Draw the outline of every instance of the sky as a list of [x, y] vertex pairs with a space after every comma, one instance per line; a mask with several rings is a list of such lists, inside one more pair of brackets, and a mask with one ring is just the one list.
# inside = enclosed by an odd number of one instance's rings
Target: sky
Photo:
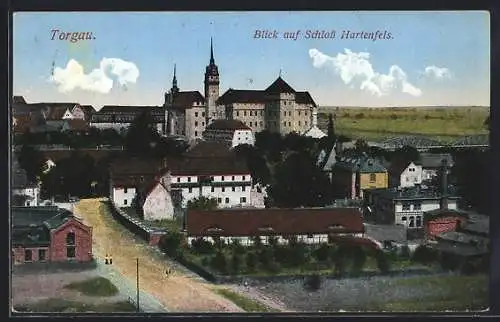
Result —
[[[204, 92], [203, 85], [205, 68], [210, 59], [210, 39], [213, 39], [215, 61], [219, 68], [221, 96], [227, 89], [266, 89], [279, 75], [297, 91], [308, 91], [319, 106], [490, 106], [490, 14], [486, 11], [434, 12], [309, 12], [38, 12], [17, 12], [13, 18], [13, 95], [21, 95], [29, 102], [75, 102], [93, 105], [98, 109], [104, 105], [162, 105], [165, 91], [171, 87], [174, 63], [180, 90]], [[274, 39], [261, 38], [265, 31]]]

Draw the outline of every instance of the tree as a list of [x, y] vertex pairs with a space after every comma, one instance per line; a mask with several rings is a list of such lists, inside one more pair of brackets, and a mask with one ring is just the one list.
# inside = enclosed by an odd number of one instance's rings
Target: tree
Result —
[[331, 141], [335, 141], [336, 139], [336, 137], [334, 127], [333, 115], [330, 113], [328, 117], [328, 122], [327, 135], [329, 140]]
[[31, 146], [23, 145], [20, 150], [18, 154], [18, 158], [19, 166], [26, 171], [27, 179], [32, 182], [36, 181], [37, 176], [41, 174], [44, 161], [42, 156], [40, 152], [36, 150]]
[[485, 128], [489, 130], [491, 129], [490, 116], [491, 115], [488, 115], [483, 124]]
[[320, 275], [318, 274], [314, 274], [305, 278], [304, 286], [310, 291], [317, 291], [321, 288], [322, 280]]
[[357, 139], [355, 143], [355, 150], [358, 152], [368, 152], [368, 148], [369, 148], [368, 144], [365, 139], [360, 139], [362, 138], [358, 139]]
[[362, 271], [365, 264], [366, 263], [367, 255], [363, 247], [361, 246], [355, 245], [351, 247], [352, 265], [352, 274], [357, 275]]
[[254, 253], [250, 252], [246, 257], [246, 265], [249, 271], [254, 271], [256, 267], [257, 261], [256, 257]]
[[382, 250], [378, 250], [375, 254], [375, 258], [379, 269], [382, 274], [386, 274], [390, 272], [390, 262], [388, 256]]
[[218, 202], [216, 198], [209, 198], [204, 196], [200, 196], [200, 197], [192, 199], [187, 202], [187, 207], [188, 209], [209, 210], [214, 210], [218, 208]]
[[246, 144], [240, 144], [234, 148], [234, 152], [240, 157], [245, 159], [253, 179], [256, 183], [267, 184], [270, 182], [271, 176], [270, 171], [265, 158], [263, 154], [253, 146]]
[[393, 152], [393, 158], [398, 158], [404, 161], [412, 162], [417, 161], [420, 159], [420, 154], [418, 150], [414, 147], [406, 145], [398, 149]]
[[211, 264], [212, 267], [220, 272], [225, 273], [227, 272], [227, 261], [225, 255], [220, 251], [218, 251], [212, 259]]
[[153, 153], [153, 148], [158, 144], [160, 137], [155, 127], [149, 111], [146, 110], [137, 116], [128, 129], [125, 139], [127, 151], [132, 155], [143, 156], [151, 156]]
[[261, 237], [257, 235], [256, 236], [252, 236], [251, 239], [253, 243], [254, 248], [258, 249], [262, 248], [263, 244], [262, 243]]
[[231, 264], [233, 272], [237, 273], [240, 271], [242, 262], [242, 258], [240, 254], [238, 252], [234, 252], [232, 256], [232, 264]]
[[182, 233], [175, 231], [169, 231], [164, 235], [160, 238], [159, 245], [160, 249], [166, 253], [166, 254], [175, 258], [180, 256], [182, 252], [182, 248], [181, 247], [184, 241], [184, 236]]
[[313, 255], [317, 261], [321, 262], [325, 262], [328, 260], [330, 251], [330, 247], [326, 243], [322, 243], [313, 253]]
[[322, 207], [332, 202], [332, 194], [330, 182], [328, 177], [320, 168], [315, 165], [316, 161], [310, 156], [305, 153], [294, 153], [287, 158], [280, 167], [276, 169], [275, 181], [269, 188], [269, 195], [274, 202], [274, 206], [281, 207], [288, 207], [293, 208], [302, 206], [307, 207]]

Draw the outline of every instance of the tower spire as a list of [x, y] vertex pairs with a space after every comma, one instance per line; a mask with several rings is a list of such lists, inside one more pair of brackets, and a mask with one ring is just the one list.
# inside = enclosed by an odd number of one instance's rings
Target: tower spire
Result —
[[210, 56], [210, 63], [211, 65], [215, 64], [213, 50], [213, 41], [211, 36], [210, 51], [211, 51]]
[[176, 64], [174, 63], [173, 77], [172, 84], [172, 93], [174, 93], [178, 91], [178, 87], [176, 75]]
[[282, 74], [282, 70], [280, 67], [279, 74], [279, 78], [281, 78]]

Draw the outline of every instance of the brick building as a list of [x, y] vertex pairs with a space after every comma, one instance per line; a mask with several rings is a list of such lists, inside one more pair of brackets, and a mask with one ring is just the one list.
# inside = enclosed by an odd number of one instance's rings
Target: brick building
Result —
[[87, 262], [92, 260], [92, 228], [86, 225], [70, 211], [56, 207], [49, 206], [47, 207], [12, 207], [12, 227], [11, 231], [12, 237], [11, 247], [12, 251], [13, 261], [14, 265], [33, 262]]

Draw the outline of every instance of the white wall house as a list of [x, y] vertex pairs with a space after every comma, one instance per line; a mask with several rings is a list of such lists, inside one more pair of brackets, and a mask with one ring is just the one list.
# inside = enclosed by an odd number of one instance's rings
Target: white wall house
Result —
[[23, 207], [24, 206], [37, 206], [41, 203], [40, 196], [40, 187], [39, 187], [35, 184], [30, 184], [25, 187], [21, 188], [13, 188], [12, 191], [12, 195], [26, 196]]
[[[268, 244], [270, 238], [275, 238], [279, 244], [287, 244], [292, 236], [298, 241], [310, 244], [328, 243], [339, 237], [364, 238], [364, 228], [361, 213], [358, 208], [306, 208], [286, 209], [280, 208], [258, 209], [254, 208], [246, 209], [232, 208], [234, 209], [220, 209], [212, 211], [188, 210], [186, 217], [186, 228], [189, 244], [198, 238], [214, 243], [216, 237], [228, 244], [236, 240], [245, 246], [252, 245], [257, 235], [263, 244]], [[289, 218], [289, 222], [282, 221], [283, 217]]]
[[[409, 229], [419, 228], [423, 228], [423, 214], [428, 211], [435, 210], [440, 208], [441, 195], [433, 191], [415, 188], [400, 189], [396, 188], [389, 188], [387, 189], [372, 189], [365, 197], [368, 203], [370, 215], [377, 223], [384, 224], [400, 224], [405, 226]], [[448, 198], [448, 209], [457, 209], [457, 205], [458, 197], [452, 196]]]
[[172, 219], [174, 215], [174, 208], [170, 191], [170, 187], [162, 182], [155, 181], [152, 188], [148, 192], [146, 197], [142, 206], [143, 212], [144, 220], [153, 220]]
[[136, 194], [136, 189], [134, 186], [130, 185], [129, 187], [118, 186], [111, 186], [112, 193], [111, 196], [112, 201], [116, 204], [117, 207], [122, 208], [127, 207], [131, 207], [132, 203], [133, 200]]
[[203, 133], [203, 140], [211, 142], [223, 142], [228, 144], [232, 149], [236, 146], [242, 144], [255, 145], [255, 138], [252, 129], [239, 120], [214, 120], [206, 129]]
[[[208, 172], [204, 177], [193, 175], [178, 175], [173, 169], [172, 174], [172, 182], [171, 184], [172, 190], [180, 190], [182, 195], [182, 207], [186, 207], [189, 201], [200, 197], [213, 198], [217, 199], [219, 208], [226, 208], [238, 206], [247, 207], [251, 205], [251, 195], [252, 179], [250, 173], [244, 174], [232, 174], [228, 171], [227, 175], [216, 175], [210, 176]], [[202, 179], [208, 177], [209, 180], [205, 181]]]
[[416, 185], [422, 184], [423, 176], [423, 170], [421, 165], [413, 162], [407, 162], [400, 165], [392, 165], [389, 169], [389, 182], [391, 187], [400, 187], [404, 188], [413, 187]]

